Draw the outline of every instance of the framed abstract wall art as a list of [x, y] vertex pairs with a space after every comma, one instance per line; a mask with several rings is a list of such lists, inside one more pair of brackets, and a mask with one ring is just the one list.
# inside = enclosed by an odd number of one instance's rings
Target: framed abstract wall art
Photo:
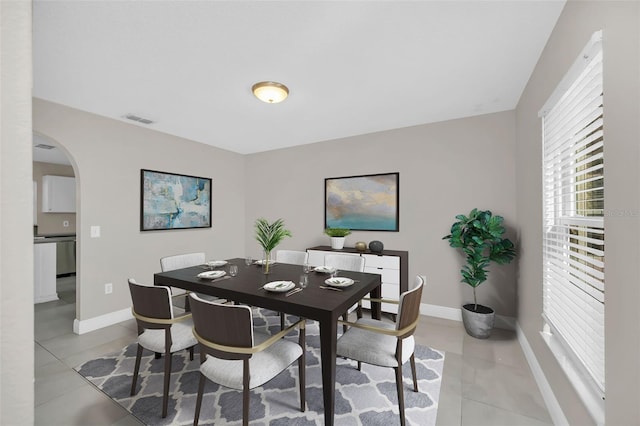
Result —
[[200, 228], [208, 228], [212, 226], [211, 221], [212, 209], [211, 196], [212, 180], [208, 178], [141, 169], [141, 204], [140, 231]]
[[386, 173], [369, 175], [329, 178], [325, 178], [325, 228], [347, 228], [353, 230], [382, 231], [399, 231], [399, 173]]

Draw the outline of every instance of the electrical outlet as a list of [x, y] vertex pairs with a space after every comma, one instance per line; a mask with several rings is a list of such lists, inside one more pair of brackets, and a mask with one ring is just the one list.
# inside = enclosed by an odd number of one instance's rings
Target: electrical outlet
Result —
[[63, 223], [63, 227], [69, 227], [69, 222], [68, 220], [64, 220]]
[[105, 294], [111, 294], [113, 290], [113, 286], [112, 283], [106, 283], [105, 286]]
[[99, 238], [101, 234], [100, 226], [91, 226], [90, 230], [90, 234], [91, 238]]

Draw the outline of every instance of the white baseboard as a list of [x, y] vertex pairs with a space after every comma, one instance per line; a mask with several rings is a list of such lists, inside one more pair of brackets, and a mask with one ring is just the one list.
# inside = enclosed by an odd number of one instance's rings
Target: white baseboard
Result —
[[[461, 308], [454, 308], [421, 303], [420, 310], [420, 314], [439, 318], [457, 321], [461, 322], [462, 320]], [[496, 315], [494, 327], [514, 331], [516, 330], [516, 321], [514, 317]]]
[[440, 318], [457, 321], [462, 321], [461, 309], [457, 308], [453, 308], [436, 305], [421, 303], [420, 308], [420, 314]]
[[[113, 312], [86, 320], [81, 321], [74, 319], [73, 330], [75, 334], [83, 334], [133, 318], [130, 307], [122, 310]], [[461, 309], [422, 303], [420, 307], [420, 314], [440, 318], [462, 322]], [[496, 315], [495, 327], [503, 329], [512, 330], [516, 329], [516, 322], [514, 318], [506, 316]]]
[[523, 331], [517, 323], [515, 324], [518, 341], [532, 371], [535, 380], [544, 400], [554, 425], [561, 426], [570, 426], [566, 418], [559, 403], [554, 394], [549, 383], [546, 378], [542, 369]]
[[122, 310], [113, 312], [103, 315], [86, 320], [79, 321], [78, 319], [74, 319], [73, 328], [74, 333], [81, 335], [89, 332], [121, 322], [133, 318], [130, 307]]

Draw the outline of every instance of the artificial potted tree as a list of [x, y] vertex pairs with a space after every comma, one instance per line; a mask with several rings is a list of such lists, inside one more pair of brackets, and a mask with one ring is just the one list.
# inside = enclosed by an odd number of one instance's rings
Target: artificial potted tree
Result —
[[326, 228], [324, 232], [327, 235], [331, 237], [331, 249], [343, 249], [345, 241], [345, 237], [351, 233], [350, 229], [342, 228]]
[[292, 235], [290, 231], [285, 228], [283, 219], [278, 219], [272, 223], [269, 223], [265, 218], [258, 218], [255, 223], [256, 238], [263, 250], [265, 255], [263, 262], [263, 265], [265, 274], [269, 274], [270, 263], [272, 263], [270, 258], [272, 250], [286, 237], [291, 237]]
[[495, 314], [492, 308], [478, 304], [476, 296], [476, 288], [487, 279], [487, 268], [492, 261], [498, 264], [509, 264], [516, 254], [514, 244], [508, 239], [503, 237], [505, 230], [502, 216], [494, 215], [488, 210], [473, 209], [468, 216], [460, 215], [456, 216], [457, 221], [451, 226], [451, 233], [443, 238], [449, 241], [451, 247], [463, 249], [467, 262], [461, 270], [462, 281], [473, 288], [473, 302], [462, 306], [462, 317], [465, 329], [469, 335], [481, 339], [489, 337], [493, 327]]

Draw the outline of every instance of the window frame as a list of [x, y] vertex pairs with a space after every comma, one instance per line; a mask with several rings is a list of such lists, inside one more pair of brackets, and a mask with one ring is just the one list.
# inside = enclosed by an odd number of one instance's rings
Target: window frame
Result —
[[[605, 343], [604, 338], [605, 298], [604, 273], [604, 197], [595, 200], [602, 208], [588, 208], [579, 205], [590, 200], [580, 200], [579, 194], [604, 194], [604, 132], [597, 121], [601, 119], [599, 113], [594, 121], [587, 121], [571, 138], [571, 142], [551, 140], [558, 146], [567, 148], [562, 154], [554, 158], [561, 165], [548, 163], [546, 117], [556, 107], [571, 88], [580, 83], [582, 74], [594, 65], [601, 66], [602, 60], [598, 55], [603, 55], [602, 44], [602, 31], [596, 31], [539, 113], [542, 121], [542, 226], [543, 319], [544, 323], [541, 335], [593, 417], [598, 424], [604, 423], [604, 397], [605, 393], [604, 358]], [[557, 296], [559, 291], [558, 282], [549, 283], [550, 277], [556, 271], [551, 261], [556, 252], [571, 260], [571, 264], [589, 262], [584, 269], [567, 269], [566, 274], [571, 275], [579, 271], [587, 271], [583, 287], [577, 286], [588, 300], [582, 303], [575, 311], [588, 310], [591, 303], [602, 307], [601, 321], [588, 322], [588, 332], [598, 330], [601, 323], [602, 336], [592, 336], [601, 339], [601, 355], [602, 364], [595, 374], [587, 365], [594, 365], [581, 359], [580, 352], [575, 352], [562, 333], [572, 334], [570, 326], [557, 324], [565, 315], [570, 319], [570, 313], [554, 314], [546, 309], [556, 309], [557, 300], [574, 302], [570, 293]], [[567, 174], [562, 171], [595, 163], [594, 171], [602, 170], [599, 176], [587, 176], [592, 166], [579, 170], [573, 170]], [[592, 191], [589, 187], [578, 190], [578, 186], [603, 179]], [[553, 131], [571, 127], [565, 123], [553, 122]], [[587, 158], [579, 157], [580, 151], [586, 151]], [[593, 279], [589, 274], [602, 269]], [[583, 232], [587, 235], [574, 234], [572, 229]], [[595, 123], [595, 132], [586, 131]], [[571, 149], [576, 134], [577, 145]], [[603, 288], [596, 288], [600, 279]], [[574, 286], [573, 280], [567, 280], [570, 286]], [[602, 233], [601, 241], [595, 234]], [[577, 338], [574, 333], [569, 339]], [[589, 288], [594, 284], [595, 291]]]

